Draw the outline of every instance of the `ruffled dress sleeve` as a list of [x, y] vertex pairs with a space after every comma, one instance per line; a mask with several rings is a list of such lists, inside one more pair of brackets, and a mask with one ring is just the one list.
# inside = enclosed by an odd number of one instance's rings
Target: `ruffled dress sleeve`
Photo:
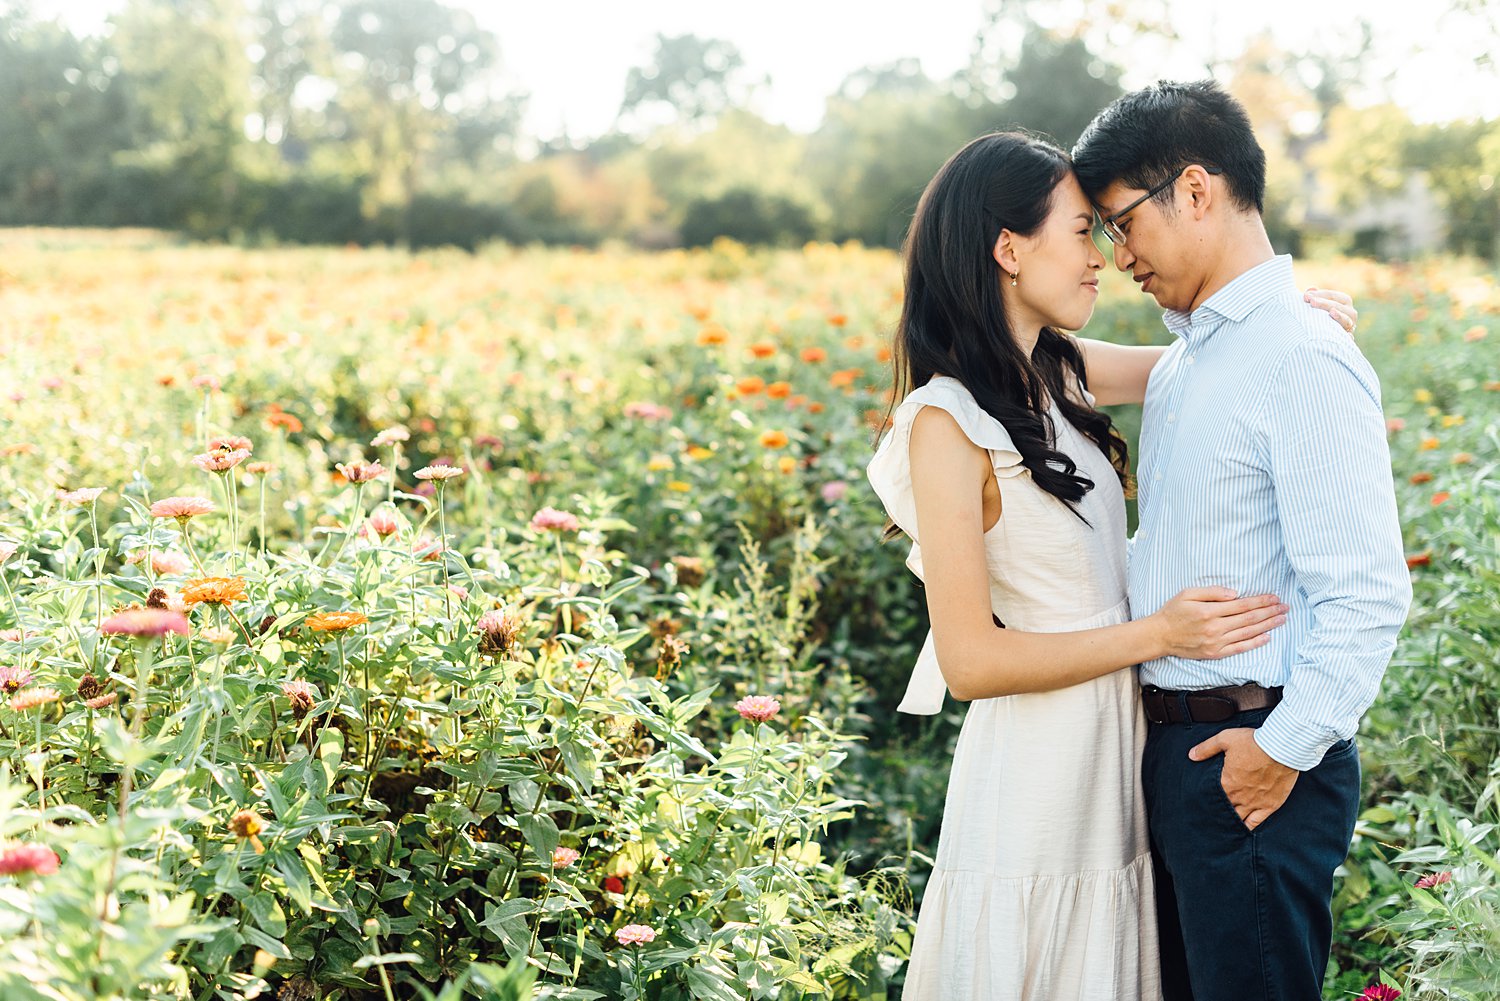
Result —
[[[924, 579], [910, 464], [910, 437], [914, 419], [924, 406], [935, 406], [949, 412], [971, 441], [988, 450], [998, 480], [1029, 474], [1005, 426], [985, 411], [958, 380], [940, 375], [909, 394], [893, 413], [893, 426], [881, 442], [867, 468], [867, 478], [894, 523], [913, 540], [906, 564], [919, 579]], [[948, 689], [937, 663], [933, 636], [929, 629], [898, 711], [929, 716], [940, 712]]]

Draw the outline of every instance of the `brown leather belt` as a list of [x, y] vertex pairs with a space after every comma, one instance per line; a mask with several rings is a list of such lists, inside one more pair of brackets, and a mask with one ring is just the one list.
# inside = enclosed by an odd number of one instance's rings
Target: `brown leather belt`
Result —
[[1153, 685], [1142, 686], [1142, 699], [1147, 719], [1153, 723], [1199, 723], [1218, 722], [1228, 719], [1237, 713], [1272, 707], [1281, 701], [1283, 690], [1280, 686], [1268, 688], [1252, 683], [1242, 685], [1200, 690], [1173, 691], [1161, 689]]

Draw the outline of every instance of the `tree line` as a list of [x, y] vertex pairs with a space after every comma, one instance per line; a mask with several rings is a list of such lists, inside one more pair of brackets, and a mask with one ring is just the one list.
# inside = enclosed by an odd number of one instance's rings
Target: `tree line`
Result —
[[[860, 69], [828, 96], [819, 128], [804, 134], [764, 120], [753, 109], [756, 83], [732, 42], [693, 35], [657, 35], [651, 60], [627, 73], [614, 126], [602, 137], [535, 139], [522, 131], [527, 96], [504, 84], [503, 43], [462, 8], [430, 0], [126, 0], [100, 34], [79, 34], [15, 5], [0, 8], [0, 225], [158, 226], [202, 238], [276, 242], [478, 246], [490, 240], [594, 245], [614, 239], [649, 248], [705, 244], [722, 235], [755, 244], [795, 244], [811, 239], [897, 244], [924, 183], [947, 156], [969, 138], [995, 128], [1022, 127], [1070, 146], [1095, 112], [1120, 93], [1125, 46], [1100, 29], [1108, 4], [1073, 25], [1041, 24], [1035, 0], [991, 1], [968, 67], [946, 79], [932, 79], [914, 59]], [[1287, 52], [1254, 38], [1237, 57], [1205, 66], [1247, 102], [1271, 157], [1270, 226], [1279, 245], [1296, 250], [1310, 236], [1354, 249], [1381, 244], [1368, 225], [1339, 228], [1339, 214], [1382, 198], [1398, 198], [1414, 171], [1423, 177], [1448, 218], [1447, 243], [1494, 259], [1500, 227], [1500, 130], [1492, 121], [1416, 126], [1391, 104], [1354, 110], [1345, 103], [1361, 53]], [[1137, 35], [1170, 31], [1166, 24], [1135, 21], [1122, 26]]]

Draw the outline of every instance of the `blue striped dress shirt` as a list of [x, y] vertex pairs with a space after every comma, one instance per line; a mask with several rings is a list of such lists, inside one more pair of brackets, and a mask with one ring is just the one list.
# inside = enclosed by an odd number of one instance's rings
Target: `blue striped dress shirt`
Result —
[[1223, 584], [1243, 594], [1274, 593], [1290, 606], [1287, 620], [1262, 647], [1214, 662], [1167, 657], [1142, 664], [1141, 682], [1169, 689], [1197, 689], [1249, 683], [1285, 687], [1284, 697], [1255, 735], [1260, 747], [1275, 760], [1302, 771], [1317, 765], [1330, 744], [1354, 734], [1364, 711], [1373, 702], [1410, 604], [1411, 587], [1398, 520], [1377, 376], [1347, 334], [1328, 314], [1307, 307], [1295, 283], [1290, 256], [1277, 256], [1241, 274], [1190, 313], [1166, 310], [1165, 324], [1178, 337], [1152, 371], [1146, 396], [1138, 468], [1140, 526], [1129, 547], [1128, 586], [1133, 616], [1153, 614], [1183, 588]]

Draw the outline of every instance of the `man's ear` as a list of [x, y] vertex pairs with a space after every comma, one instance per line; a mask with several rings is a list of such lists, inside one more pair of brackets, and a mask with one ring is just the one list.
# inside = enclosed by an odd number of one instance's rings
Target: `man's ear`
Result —
[[993, 248], [993, 256], [998, 265], [1008, 274], [1015, 274], [1019, 272], [1019, 261], [1016, 251], [1019, 237], [1010, 230], [1002, 229]]
[[1185, 169], [1182, 176], [1189, 201], [1189, 207], [1195, 221], [1203, 219], [1214, 200], [1215, 192], [1210, 180], [1212, 176], [1201, 165], [1192, 164]]

